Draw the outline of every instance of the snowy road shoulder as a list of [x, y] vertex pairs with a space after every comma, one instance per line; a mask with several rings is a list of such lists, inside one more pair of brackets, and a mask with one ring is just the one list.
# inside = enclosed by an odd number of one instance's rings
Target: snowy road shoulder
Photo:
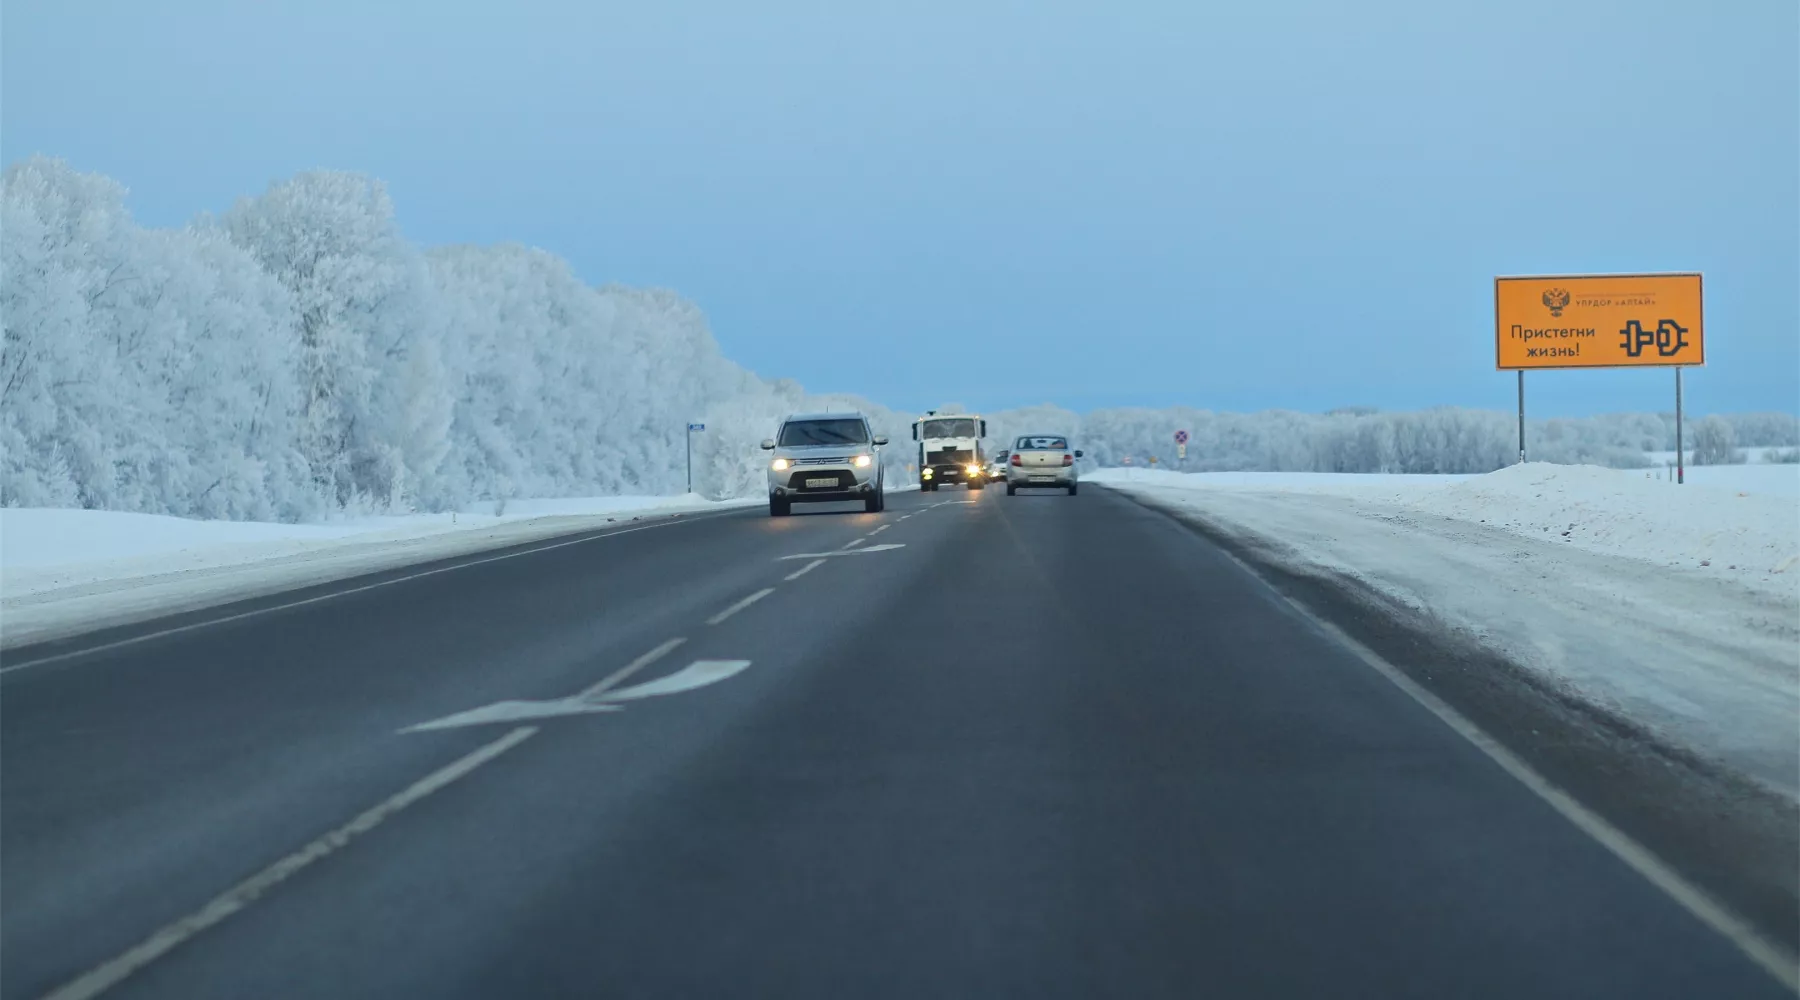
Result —
[[694, 496], [661, 498], [642, 496], [513, 502], [502, 514], [467, 512], [363, 519], [351, 522], [300, 525], [196, 520], [102, 511], [43, 509], [0, 509], [0, 647], [11, 648], [379, 572], [638, 521], [731, 509], [756, 501], [708, 501]]
[[1222, 533], [1246, 539], [1293, 570], [1347, 578], [1472, 638], [1582, 698], [1794, 797], [1800, 797], [1800, 565], [1800, 498], [1688, 487], [1641, 486], [1629, 475], [1601, 469], [1525, 466], [1482, 477], [1120, 475], [1108, 471], [1092, 478]]

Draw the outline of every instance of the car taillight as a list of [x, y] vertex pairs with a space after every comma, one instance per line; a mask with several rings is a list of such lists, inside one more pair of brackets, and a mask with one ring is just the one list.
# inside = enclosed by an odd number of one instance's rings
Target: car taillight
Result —
[[1010, 456], [1010, 464], [1013, 466], [1022, 466], [1022, 460], [1020, 455], [1016, 453]]
[[1064, 454], [1062, 464], [1065, 466], [1072, 466], [1074, 459], [1072, 454]]

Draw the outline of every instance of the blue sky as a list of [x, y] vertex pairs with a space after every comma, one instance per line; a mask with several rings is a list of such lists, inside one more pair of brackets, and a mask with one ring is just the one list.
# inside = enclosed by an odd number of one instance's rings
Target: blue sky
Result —
[[[680, 2], [304, 2], [8, 0], [0, 43], [0, 156], [45, 152], [123, 180], [141, 222], [171, 226], [308, 167], [357, 169], [387, 180], [409, 236], [423, 243], [521, 241], [564, 255], [586, 279], [673, 287], [704, 307], [727, 354], [762, 373], [915, 409], [953, 398], [989, 409], [1032, 403], [1263, 408], [1513, 406], [1513, 377], [1492, 370], [1491, 279], [1495, 274], [1696, 269], [1706, 273], [1709, 366], [1687, 376], [1694, 411], [1800, 408], [1800, 7], [1791, 0], [1447, 3]], [[1542, 415], [1670, 408], [1673, 375], [1657, 371], [1534, 373], [1531, 411]]]

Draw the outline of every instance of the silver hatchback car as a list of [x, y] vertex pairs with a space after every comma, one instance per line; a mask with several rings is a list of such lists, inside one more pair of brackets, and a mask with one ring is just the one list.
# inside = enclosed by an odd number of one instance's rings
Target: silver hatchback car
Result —
[[770, 516], [788, 516], [792, 503], [862, 501], [869, 513], [885, 509], [884, 476], [878, 448], [888, 443], [886, 437], [874, 435], [866, 417], [856, 412], [791, 415], [784, 420], [776, 438], [763, 440], [762, 449], [773, 452], [768, 474]]
[[1066, 489], [1070, 496], [1078, 495], [1078, 476], [1075, 461], [1083, 456], [1083, 451], [1072, 449], [1066, 435], [1023, 435], [1015, 440], [1009, 454], [1007, 469], [1007, 495], [1014, 495], [1018, 489], [1033, 488]]

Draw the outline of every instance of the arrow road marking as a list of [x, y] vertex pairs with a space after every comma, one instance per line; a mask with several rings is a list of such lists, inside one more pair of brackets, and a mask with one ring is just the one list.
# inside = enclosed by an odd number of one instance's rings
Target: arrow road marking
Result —
[[819, 553], [803, 553], [780, 557], [779, 561], [796, 560], [805, 559], [809, 560], [843, 556], [854, 556], [897, 549], [905, 546], [905, 543], [888, 543], [859, 548]]
[[698, 660], [677, 672], [652, 681], [609, 693], [603, 696], [607, 702], [639, 699], [689, 691], [728, 679], [747, 669], [752, 660]]
[[618, 711], [624, 707], [615, 703], [690, 691], [728, 679], [747, 669], [753, 662], [748, 660], [697, 660], [681, 670], [656, 680], [617, 690], [580, 694], [565, 698], [539, 701], [509, 700], [454, 714], [402, 729], [401, 734], [481, 725]]
[[592, 700], [627, 679], [640, 670], [671, 652], [686, 641], [682, 636], [667, 641], [647, 652], [601, 681], [578, 693], [576, 697]]

